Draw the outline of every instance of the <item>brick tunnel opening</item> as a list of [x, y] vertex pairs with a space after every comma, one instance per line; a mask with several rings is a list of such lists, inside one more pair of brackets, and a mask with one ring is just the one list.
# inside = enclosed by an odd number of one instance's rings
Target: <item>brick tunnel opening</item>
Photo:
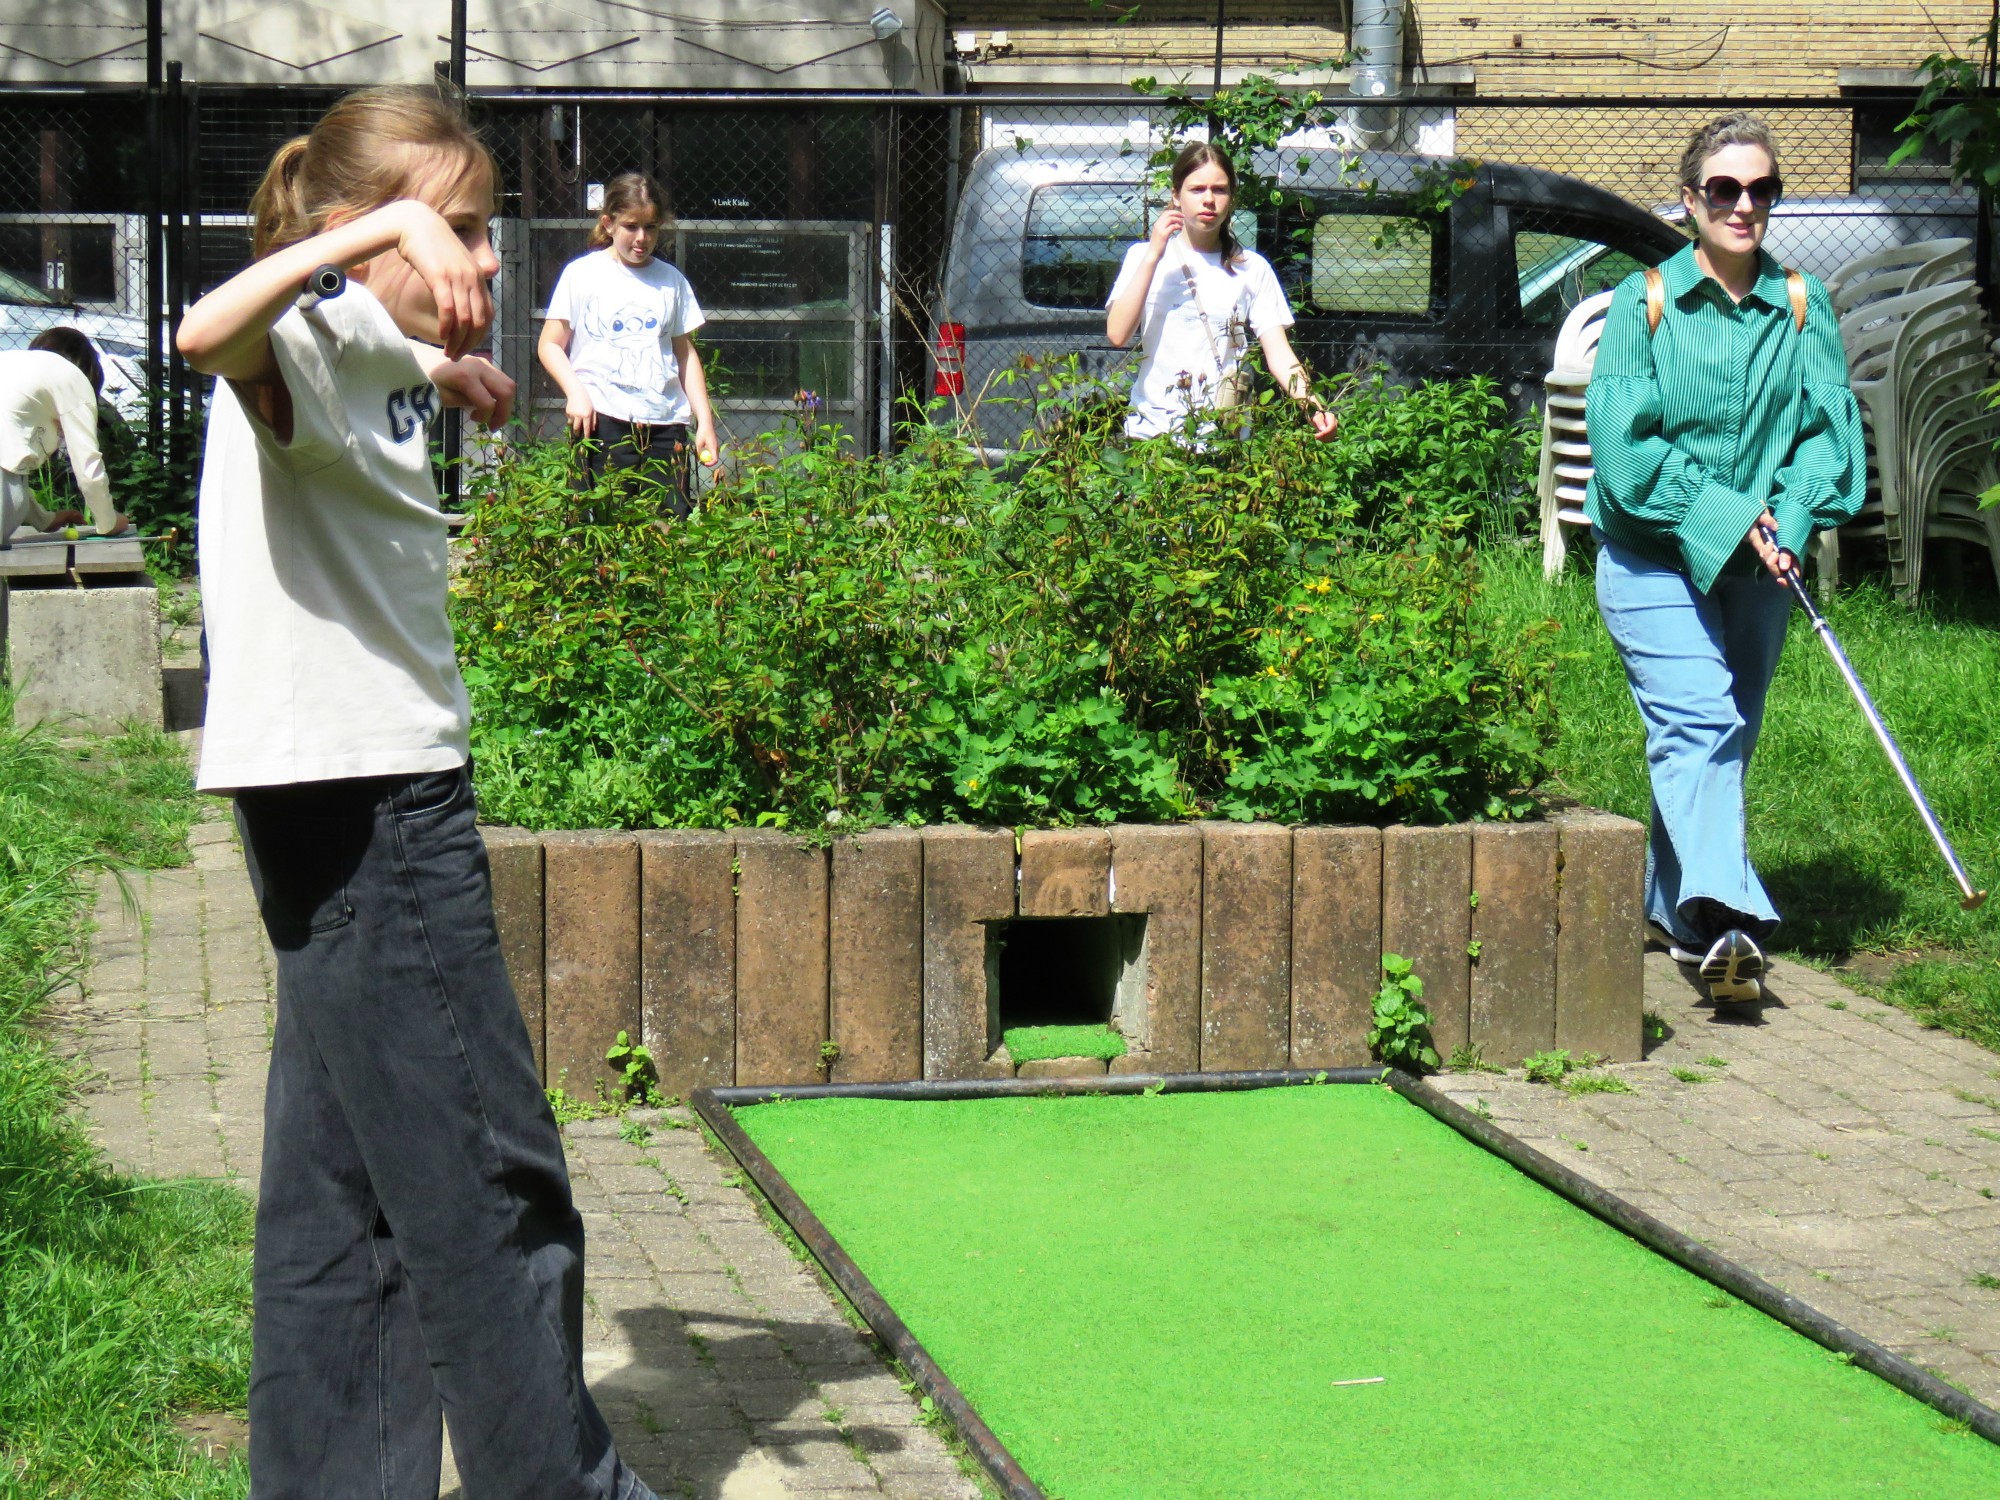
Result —
[[1011, 1027], [1032, 1026], [1113, 1024], [1132, 1041], [1143, 1042], [1135, 1026], [1135, 1010], [1142, 1010], [1145, 918], [1141, 913], [1093, 917], [1019, 918], [990, 924], [988, 941], [997, 998], [995, 1036]]

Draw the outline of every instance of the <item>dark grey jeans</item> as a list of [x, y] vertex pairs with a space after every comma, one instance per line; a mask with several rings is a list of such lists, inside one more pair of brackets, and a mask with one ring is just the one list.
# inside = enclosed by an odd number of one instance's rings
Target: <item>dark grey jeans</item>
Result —
[[562, 1149], [498, 946], [487, 865], [467, 773], [462, 771], [243, 790], [235, 803], [251, 877], [279, 964], [277, 1018], [265, 1110], [265, 1141], [256, 1228], [250, 1459], [253, 1500], [437, 1500], [442, 1409], [468, 1497], [489, 1500], [651, 1500], [651, 1491], [622, 1465], [581, 1373], [584, 1230], [572, 1202]]

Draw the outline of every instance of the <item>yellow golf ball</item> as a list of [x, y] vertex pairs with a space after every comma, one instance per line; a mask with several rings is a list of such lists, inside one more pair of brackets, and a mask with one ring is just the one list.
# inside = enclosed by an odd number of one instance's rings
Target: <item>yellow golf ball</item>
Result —
[[68, 526], [63, 529], [62, 535], [66, 541], [74, 541], [79, 540], [80, 536], [79, 528], [72, 526]]
[[699, 451], [699, 457], [701, 462], [706, 465], [713, 465], [715, 461], [715, 454], [713, 449], [704, 448]]

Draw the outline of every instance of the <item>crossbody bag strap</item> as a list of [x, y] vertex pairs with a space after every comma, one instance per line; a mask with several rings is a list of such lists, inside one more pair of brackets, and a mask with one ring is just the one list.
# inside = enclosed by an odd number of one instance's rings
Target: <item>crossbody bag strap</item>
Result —
[[1176, 243], [1179, 268], [1182, 274], [1188, 295], [1201, 322], [1216, 370], [1218, 383], [1228, 378], [1222, 346], [1218, 343], [1213, 326], [1200, 295], [1195, 270], [1190, 260], [1183, 235]]
[[[1647, 325], [1649, 337], [1657, 333], [1665, 308], [1665, 291], [1663, 275], [1657, 267], [1644, 268]], [[1808, 315], [1808, 289], [1804, 275], [1796, 269], [1786, 269], [1785, 275], [1791, 312], [1796, 331], [1803, 333]]]

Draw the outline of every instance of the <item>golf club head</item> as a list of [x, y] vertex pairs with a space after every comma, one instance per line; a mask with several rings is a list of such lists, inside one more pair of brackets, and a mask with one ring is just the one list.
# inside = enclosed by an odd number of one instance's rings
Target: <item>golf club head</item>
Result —
[[1977, 909], [1985, 903], [1988, 893], [1984, 890], [1977, 890], [1961, 901], [1961, 909], [1969, 912]]

